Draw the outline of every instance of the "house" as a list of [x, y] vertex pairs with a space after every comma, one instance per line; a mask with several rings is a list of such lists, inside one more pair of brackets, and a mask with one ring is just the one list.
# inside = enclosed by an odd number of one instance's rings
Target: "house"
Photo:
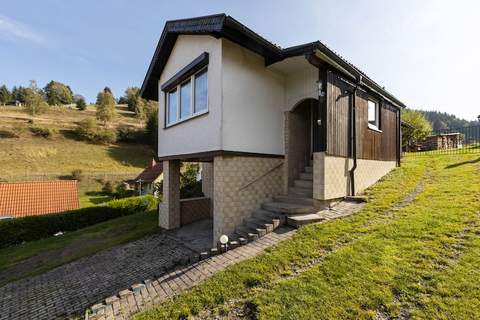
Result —
[[154, 190], [155, 184], [162, 181], [163, 177], [163, 167], [162, 163], [157, 163], [153, 158], [151, 164], [140, 173], [133, 181], [135, 185], [135, 189], [142, 194], [153, 194]]
[[39, 215], [61, 212], [79, 208], [78, 187], [76, 180], [56, 180], [52, 181], [13, 182], [4, 183], [0, 183], [0, 217], [9, 217], [14, 218]]
[[462, 148], [463, 142], [462, 134], [458, 132], [453, 132], [451, 133], [441, 133], [429, 136], [419, 143], [419, 150], [422, 151], [438, 150], [447, 149], [451, 149]]
[[179, 187], [179, 161], [201, 161], [204, 194], [212, 198], [214, 240], [223, 234], [252, 234], [241, 226], [252, 217], [266, 220], [276, 214], [286, 214], [289, 222], [315, 221], [315, 212], [335, 199], [357, 194], [374, 183], [400, 163], [401, 150], [400, 111], [405, 105], [353, 65], [319, 41], [282, 49], [228, 15], [220, 14], [210, 16], [168, 21], [164, 28], [144, 80], [141, 91], [142, 98], [159, 101], [158, 155], [164, 169], [163, 201], [159, 208], [159, 225], [168, 229], [177, 228], [180, 224]]

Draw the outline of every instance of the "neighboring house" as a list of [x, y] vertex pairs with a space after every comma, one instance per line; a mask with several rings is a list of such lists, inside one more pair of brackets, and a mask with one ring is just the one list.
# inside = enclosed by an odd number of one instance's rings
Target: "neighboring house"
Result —
[[455, 133], [442, 133], [429, 136], [419, 143], [418, 149], [421, 151], [439, 150], [446, 149], [451, 149], [462, 148], [463, 144], [462, 134], [457, 132]]
[[11, 217], [16, 218], [20, 217], [40, 215], [65, 211], [79, 208], [78, 188], [76, 180], [56, 180], [54, 181], [11, 182], [7, 183], [0, 183], [0, 217]]
[[401, 148], [400, 111], [405, 105], [349, 62], [318, 41], [283, 49], [268, 41], [234, 19], [224, 14], [172, 21], [166, 23], [141, 89], [141, 97], [159, 101], [158, 157], [163, 163], [164, 177], [163, 202], [159, 208], [159, 224], [168, 229], [180, 226], [179, 188], [178, 184], [180, 161], [202, 161], [204, 193], [213, 199], [214, 240], [224, 233], [230, 234], [260, 207], [274, 213], [296, 214], [313, 212], [333, 199], [357, 194], [375, 182], [400, 163]]
[[163, 167], [162, 163], [157, 163], [153, 158], [151, 164], [140, 173], [133, 181], [135, 184], [135, 190], [140, 191], [141, 187], [141, 194], [153, 194], [154, 190], [155, 184], [162, 181], [163, 177]]

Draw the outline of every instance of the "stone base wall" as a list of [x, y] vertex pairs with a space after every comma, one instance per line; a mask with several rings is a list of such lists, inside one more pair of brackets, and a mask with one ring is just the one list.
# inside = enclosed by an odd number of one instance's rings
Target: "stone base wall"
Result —
[[180, 227], [180, 206], [179, 202], [180, 198], [180, 160], [171, 160], [169, 161], [163, 161], [163, 198], [158, 207], [159, 217], [159, 227], [166, 229], [174, 229]]
[[240, 225], [245, 217], [249, 217], [254, 209], [258, 209], [262, 203], [270, 199], [275, 195], [282, 193], [283, 185], [283, 159], [276, 158], [260, 157], [222, 156], [214, 157], [214, 204], [213, 225], [214, 244], [222, 234], [230, 234], [234, 232], [236, 226]]
[[181, 199], [180, 202], [180, 222], [181, 226], [192, 223], [197, 221], [211, 218], [211, 199], [204, 197], [197, 197], [199, 198]]
[[[349, 173], [353, 165], [353, 159], [346, 158], [327, 155], [324, 152], [314, 153], [313, 168], [313, 198], [321, 200], [325, 200], [338, 198], [350, 195], [351, 186], [350, 175]], [[385, 161], [357, 159], [357, 168], [355, 171], [355, 190], [357, 194], [361, 192], [378, 181], [382, 177], [396, 167], [396, 161]]]

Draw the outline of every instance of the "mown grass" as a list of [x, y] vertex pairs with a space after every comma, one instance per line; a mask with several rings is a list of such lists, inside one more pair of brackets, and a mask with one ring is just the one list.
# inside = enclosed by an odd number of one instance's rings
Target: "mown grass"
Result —
[[[256, 303], [262, 294], [266, 294], [275, 284], [291, 277], [295, 279], [295, 270], [306, 268], [314, 261], [318, 261], [334, 254], [340, 248], [354, 244], [364, 237], [377, 232], [384, 225], [394, 221], [396, 216], [400, 214], [400, 210], [388, 210], [403, 200], [407, 194], [415, 189], [418, 183], [425, 175], [429, 176], [433, 168], [428, 158], [419, 160], [407, 161], [402, 168], [395, 171], [367, 192], [370, 202], [357, 214], [347, 218], [318, 225], [311, 225], [303, 228], [290, 240], [282, 243], [277, 247], [254, 259], [240, 263], [224, 271], [217, 274], [202, 284], [169, 301], [141, 314], [137, 315], [137, 319], [176, 319], [193, 315], [208, 309], [214, 313], [222, 314], [230, 312], [227, 302], [234, 300], [254, 306], [256, 310], [261, 311], [261, 305]], [[355, 266], [346, 261], [352, 269]], [[293, 315], [290, 315], [294, 319], [299, 319]], [[281, 310], [286, 309], [280, 305]], [[292, 289], [292, 295], [296, 295]], [[269, 319], [275, 318], [277, 314]]]
[[22, 278], [42, 273], [61, 265], [112, 247], [124, 243], [138, 239], [145, 236], [159, 231], [156, 211], [150, 211], [150, 212], [135, 214], [111, 220], [56, 237], [52, 237], [40, 240], [29, 242], [19, 245], [0, 249], [0, 285]]
[[94, 206], [103, 203], [107, 202], [113, 199], [113, 196], [99, 193], [94, 193], [92, 194], [88, 194], [82, 195], [79, 197], [79, 201], [80, 205], [81, 208]]

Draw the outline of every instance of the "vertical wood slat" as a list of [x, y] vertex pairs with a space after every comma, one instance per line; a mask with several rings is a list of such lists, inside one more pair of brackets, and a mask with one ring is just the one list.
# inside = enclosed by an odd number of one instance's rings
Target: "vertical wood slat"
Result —
[[[380, 114], [382, 127], [381, 128], [382, 132], [375, 131], [368, 128], [368, 106], [367, 102], [368, 98], [365, 94], [358, 94], [356, 101], [356, 117], [357, 143], [357, 158], [377, 160], [385, 160], [392, 161], [396, 160], [396, 132], [397, 128], [396, 113], [388, 108], [381, 108]], [[349, 97], [344, 94], [345, 86], [341, 80], [332, 72], [328, 72], [327, 79], [327, 148], [327, 153], [338, 156], [348, 157], [349, 141]]]

